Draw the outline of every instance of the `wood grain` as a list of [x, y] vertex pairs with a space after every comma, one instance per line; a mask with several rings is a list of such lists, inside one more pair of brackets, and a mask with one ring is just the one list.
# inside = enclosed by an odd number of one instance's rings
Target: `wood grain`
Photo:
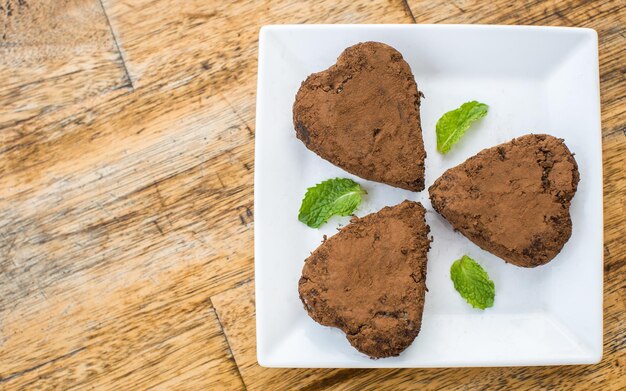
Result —
[[[0, 325], [0, 389], [268, 389], [479, 388], [552, 389], [625, 389], [626, 245], [622, 235], [626, 210], [626, 132], [623, 54], [626, 50], [625, 11], [617, 1], [513, 2], [379, 0], [346, 2], [244, 1], [222, 2], [195, 0], [174, 3], [167, 1], [67, 0], [53, 1], [0, 0]], [[254, 351], [253, 254], [254, 117], [258, 35], [260, 25], [272, 23], [408, 23], [419, 22], [577, 25], [596, 28], [600, 35], [605, 207], [605, 356], [600, 365], [571, 367], [413, 370], [275, 370], [258, 367]]]
[[[87, 276], [82, 283], [66, 284], [58, 290], [49, 289], [44, 301], [35, 296], [21, 304], [30, 308], [29, 313], [17, 312], [9, 313], [3, 333], [8, 338], [2, 350], [0, 388], [13, 389], [51, 389], [90, 388], [107, 390], [182, 387], [189, 389], [207, 389], [213, 387], [224, 389], [242, 389], [242, 384], [211, 304], [203, 292], [188, 292], [188, 286], [180, 282], [182, 276], [167, 279], [147, 278], [144, 284], [137, 283], [123, 288], [93, 288]], [[31, 350], [43, 350], [35, 356]], [[65, 296], [69, 290], [72, 297]]]
[[22, 121], [89, 98], [95, 98], [129, 88], [130, 84], [102, 7], [98, 0], [66, 0], [52, 1], [30, 0], [8, 0], [0, 2], [0, 79], [2, 83], [0, 90], [0, 129], [17, 124]]
[[200, 75], [206, 75], [222, 82], [211, 86], [208, 92], [214, 94], [220, 91], [226, 91], [234, 85], [241, 85], [254, 89], [256, 85], [256, 63], [259, 28], [265, 24], [312, 23], [410, 23], [411, 19], [399, 1], [378, 0], [365, 2], [340, 2], [329, 0], [298, 2], [289, 0], [263, 1], [222, 1], [189, 0], [177, 3], [174, 10], [171, 2], [146, 0], [127, 2], [105, 0], [111, 23], [122, 48], [133, 83], [138, 87], [165, 88], [187, 83]]
[[[164, 97], [169, 103], [169, 118], [148, 115], [154, 108], [145, 100], [122, 99], [125, 108], [121, 114], [108, 113], [119, 103], [117, 99], [97, 110], [92, 123], [82, 126], [85, 132], [72, 133], [38, 147], [30, 157], [42, 161], [35, 176], [21, 181], [30, 171], [21, 171], [2, 179], [15, 195], [0, 202], [5, 256], [0, 260], [4, 279], [1, 305], [7, 314], [3, 334], [6, 339], [0, 350], [1, 378], [74, 350], [99, 330], [93, 326], [111, 319], [129, 324], [127, 328], [109, 328], [92, 348], [81, 352], [81, 361], [104, 363], [101, 349], [124, 353], [109, 358], [122, 369], [127, 359], [136, 364], [142, 377], [168, 363], [164, 355], [159, 365], [147, 366], [143, 360], [145, 345], [136, 343], [161, 322], [185, 321], [185, 312], [178, 313], [180, 306], [207, 299], [212, 294], [232, 286], [251, 275], [252, 255], [231, 256], [251, 246], [252, 235], [241, 235], [251, 229], [252, 158], [247, 145], [252, 136], [233, 111], [224, 111], [223, 107], [207, 109], [200, 100], [186, 101], [190, 88]], [[85, 315], [52, 316], [46, 302], [51, 296]], [[160, 310], [152, 314], [155, 325], [136, 328], [148, 321], [139, 316], [137, 308], [159, 300], [163, 302]], [[187, 351], [190, 361], [197, 354], [208, 352], [208, 346], [196, 351], [194, 346], [205, 346], [200, 337], [195, 343], [176, 347]], [[21, 339], [13, 333], [17, 328], [46, 322], [45, 329], [34, 328]], [[85, 298], [92, 295], [112, 303], [101, 311]], [[91, 385], [100, 372], [113, 372], [115, 367], [99, 366], [88, 379]], [[208, 108], [223, 98], [208, 99]], [[165, 324], [162, 333], [165, 340], [169, 332]], [[165, 366], [161, 373], [172, 374]], [[167, 294], [174, 287], [176, 295]], [[64, 337], [48, 339], [47, 335]], [[145, 168], [136, 167], [142, 161]]]

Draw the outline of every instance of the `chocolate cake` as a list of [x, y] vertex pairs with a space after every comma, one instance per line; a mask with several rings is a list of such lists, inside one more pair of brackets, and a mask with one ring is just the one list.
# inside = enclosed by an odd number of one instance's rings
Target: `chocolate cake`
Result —
[[326, 240], [306, 259], [299, 284], [299, 294], [305, 308], [313, 319], [320, 324], [339, 328], [345, 332], [348, 340], [359, 351], [373, 358], [397, 356], [413, 342], [420, 330], [426, 287], [426, 275], [427, 255], [430, 245], [428, 237], [429, 228], [424, 220], [425, 210], [420, 203], [405, 201], [400, 204], [360, 218], [356, 218], [332, 237]]
[[533, 134], [520, 137], [506, 143], [483, 150], [463, 163], [446, 171], [429, 189], [432, 206], [457, 230], [480, 247], [517, 266], [534, 267], [547, 263], [557, 255], [571, 236], [572, 226], [569, 210], [571, 201], [576, 191], [579, 178], [578, 166], [572, 154], [562, 140], [546, 134]]
[[420, 96], [410, 67], [399, 52], [386, 44], [375, 42], [364, 42], [347, 48], [339, 57], [336, 64], [324, 71], [312, 74], [302, 83], [293, 106], [293, 121], [297, 137], [312, 151], [325, 159], [351, 173], [367, 179], [414, 191], [424, 190], [424, 160], [426, 156], [422, 139], [419, 108]]

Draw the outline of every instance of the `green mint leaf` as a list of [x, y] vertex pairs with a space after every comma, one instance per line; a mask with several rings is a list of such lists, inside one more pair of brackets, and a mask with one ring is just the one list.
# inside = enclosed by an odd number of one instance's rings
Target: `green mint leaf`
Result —
[[486, 115], [488, 111], [488, 105], [475, 101], [465, 102], [461, 107], [444, 114], [438, 121], [436, 125], [437, 145], [437, 150], [443, 154], [447, 153], [454, 144], [458, 142], [472, 123]]
[[495, 285], [486, 272], [476, 261], [467, 256], [463, 256], [462, 258], [454, 262], [450, 269], [450, 275], [455, 288], [466, 301], [475, 308], [485, 309], [493, 306], [495, 293]]
[[300, 221], [313, 228], [318, 228], [327, 221], [331, 216], [336, 215], [346, 216], [351, 215], [361, 202], [362, 195], [367, 193], [361, 189], [359, 184], [350, 179], [344, 178], [336, 178], [324, 181], [308, 189], [302, 202], [298, 217]]

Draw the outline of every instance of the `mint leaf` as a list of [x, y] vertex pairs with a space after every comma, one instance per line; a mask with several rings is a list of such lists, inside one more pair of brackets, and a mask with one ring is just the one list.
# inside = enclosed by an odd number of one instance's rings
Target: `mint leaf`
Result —
[[318, 228], [328, 220], [331, 216], [336, 215], [346, 216], [351, 215], [361, 202], [361, 196], [366, 193], [357, 183], [350, 179], [344, 178], [336, 178], [327, 180], [308, 189], [302, 202], [300, 209], [298, 218], [302, 222], [313, 228]]
[[495, 293], [495, 285], [483, 268], [475, 261], [467, 256], [463, 256], [462, 258], [454, 262], [450, 269], [450, 275], [455, 288], [466, 301], [475, 308], [485, 309], [493, 306]]
[[458, 142], [465, 132], [473, 122], [485, 116], [488, 111], [488, 105], [475, 101], [465, 102], [461, 107], [444, 114], [438, 121], [436, 125], [437, 145], [437, 150], [443, 154], [447, 153], [454, 144]]

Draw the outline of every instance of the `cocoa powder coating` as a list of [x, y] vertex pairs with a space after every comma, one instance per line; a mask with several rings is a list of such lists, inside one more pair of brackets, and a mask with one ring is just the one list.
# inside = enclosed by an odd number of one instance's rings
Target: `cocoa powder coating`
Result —
[[297, 94], [293, 109], [293, 121], [297, 136], [309, 149], [325, 159], [351, 173], [366, 179], [385, 183], [393, 186], [415, 191], [424, 190], [424, 160], [426, 156], [422, 139], [419, 110], [420, 96], [410, 67], [397, 50], [385, 44], [374, 42], [365, 42], [346, 48], [335, 64], [325, 71], [310, 75], [302, 84]]
[[579, 181], [579, 174], [577, 164], [572, 154], [562, 140], [546, 134], [533, 134], [520, 137], [506, 143], [484, 150], [457, 166], [446, 171], [429, 189], [432, 206], [456, 229], [480, 247], [513, 264], [524, 267], [535, 267], [547, 263], [557, 255], [571, 236], [572, 228], [569, 209]]
[[400, 204], [360, 218], [354, 218], [352, 222], [322, 244], [306, 259], [299, 284], [299, 294], [305, 308], [313, 319], [322, 325], [340, 328], [345, 333], [350, 343], [359, 351], [373, 358], [396, 356], [409, 346], [419, 333], [424, 305], [427, 256], [430, 244], [423, 205], [415, 202], [405, 201]]

